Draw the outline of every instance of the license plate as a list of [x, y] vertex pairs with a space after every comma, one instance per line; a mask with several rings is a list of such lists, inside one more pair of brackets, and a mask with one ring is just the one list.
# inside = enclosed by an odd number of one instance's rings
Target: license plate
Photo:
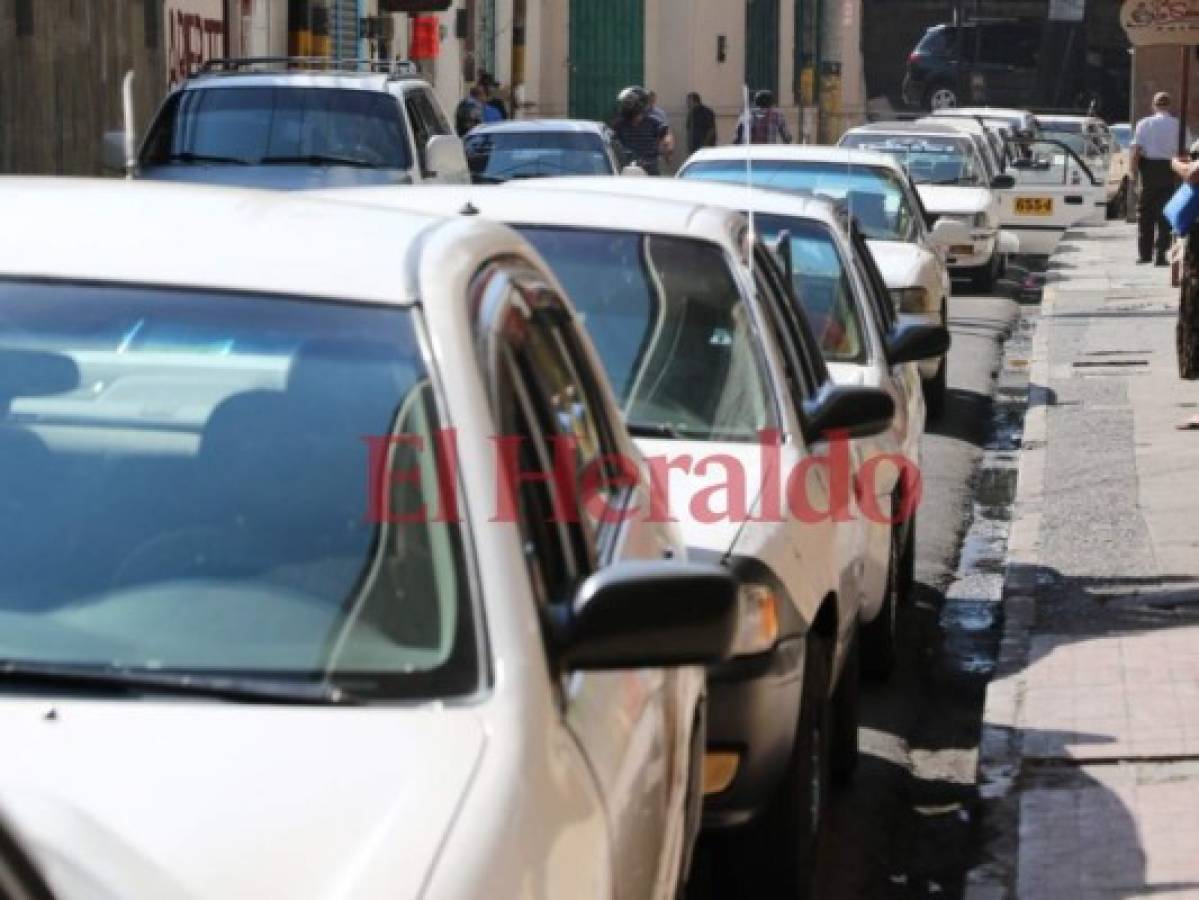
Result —
[[952, 245], [950, 248], [950, 254], [954, 256], [966, 256], [973, 255], [974, 249], [972, 245]]
[[1022, 215], [1049, 216], [1053, 214], [1053, 199], [1044, 197], [1017, 197], [1015, 201], [1015, 214]]

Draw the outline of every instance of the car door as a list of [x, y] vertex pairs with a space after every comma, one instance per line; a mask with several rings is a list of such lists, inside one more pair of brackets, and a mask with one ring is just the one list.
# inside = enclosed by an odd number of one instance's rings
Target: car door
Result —
[[1015, 178], [1016, 187], [996, 192], [1000, 199], [1001, 226], [1019, 237], [1021, 254], [1048, 255], [1053, 252], [1066, 229], [1093, 217], [1097, 209], [1106, 205], [1106, 188], [1081, 158], [1062, 142], [1046, 138], [1017, 141], [1015, 159], [1007, 172]]
[[[588, 368], [575, 321], [560, 299], [532, 276], [523, 276], [512, 283], [521, 298], [512, 305], [524, 320], [506, 331], [501, 382], [510, 386], [508, 403], [538, 449], [537, 469], [556, 474], [546, 485], [553, 502], [541, 512], [564, 511], [543, 540], [561, 547], [564, 564], [553, 581], [541, 587], [544, 618], [559, 619], [570, 614], [567, 603], [579, 581], [598, 568], [638, 553], [629, 543], [630, 523], [596, 515], [567, 484], [582, 485], [585, 472], [613, 461], [619, 450], [613, 436], [621, 424], [608, 420], [598, 387], [603, 376]], [[676, 795], [686, 773], [678, 773], [677, 690], [683, 672], [654, 670], [562, 674], [560, 686], [564, 722], [587, 760], [605, 803], [613, 849], [613, 877], [619, 897], [653, 896], [678, 848], [668, 844], [679, 832], [682, 811]], [[609, 508], [621, 508], [632, 496], [625, 491], [604, 498]]]

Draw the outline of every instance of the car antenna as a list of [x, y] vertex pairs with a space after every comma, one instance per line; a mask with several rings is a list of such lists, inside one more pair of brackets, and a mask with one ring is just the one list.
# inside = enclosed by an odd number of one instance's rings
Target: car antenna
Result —
[[755, 259], [754, 246], [757, 239], [756, 218], [753, 199], [753, 174], [752, 111], [750, 105], [749, 87], [746, 83], [743, 87], [743, 121], [742, 138], [745, 142], [746, 152], [746, 177], [747, 199], [746, 209], [748, 218], [749, 230], [746, 250], [748, 258], [748, 268], [751, 281], [754, 277], [754, 263]]

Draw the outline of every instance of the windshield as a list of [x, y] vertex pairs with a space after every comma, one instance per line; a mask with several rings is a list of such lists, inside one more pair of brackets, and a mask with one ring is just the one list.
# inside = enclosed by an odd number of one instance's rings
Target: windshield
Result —
[[968, 138], [940, 137], [860, 132], [844, 135], [840, 146], [884, 152], [904, 165], [915, 182], [919, 184], [976, 186], [983, 183]]
[[950, 54], [955, 48], [958, 28], [951, 26], [938, 26], [929, 29], [916, 46], [914, 54], [924, 56], [942, 56]]
[[602, 140], [598, 135], [578, 132], [523, 132], [509, 131], [476, 133], [468, 136], [465, 141], [468, 162], [473, 176], [479, 181], [490, 182], [569, 175], [613, 175], [613, 165], [605, 153]]
[[411, 157], [397, 100], [386, 93], [362, 90], [296, 87], [234, 87], [183, 90], [170, 97], [151, 131], [141, 161], [146, 166], [198, 163], [258, 165], [263, 164], [340, 164], [354, 167], [407, 170], [411, 165]]
[[[795, 161], [755, 160], [752, 167], [752, 186], [798, 194], [824, 197], [839, 203], [844, 202], [848, 210], [856, 217], [863, 232], [871, 239], [910, 242], [916, 240], [916, 218], [900, 180], [892, 171], [866, 165], [811, 161]], [[747, 167], [743, 160], [699, 161], [688, 166], [680, 176], [685, 178], [743, 184], [747, 184]]]
[[789, 231], [794, 272], [794, 283], [798, 296], [813, 330], [819, 341], [826, 361], [830, 362], [862, 364], [867, 360], [860, 315], [855, 302], [852, 284], [833, 236], [823, 224], [804, 219], [786, 216], [761, 214], [755, 219], [759, 232], [768, 242], [775, 242], [783, 231]]
[[361, 697], [430, 697], [473, 692], [480, 677], [458, 526], [426, 518], [410, 525], [382, 524], [438, 501], [435, 455], [402, 446], [388, 458], [388, 435], [415, 435], [428, 444], [439, 426], [429, 378], [420, 354], [413, 311], [177, 290], [0, 281], [0, 627], [0, 661], [294, 682], [330, 682]]
[[635, 233], [544, 227], [520, 228], [564, 284], [594, 342], [634, 434], [661, 432], [662, 436], [717, 441], [756, 441], [761, 430], [772, 427], [773, 417], [751, 317], [724, 256], [717, 246], [693, 240]]

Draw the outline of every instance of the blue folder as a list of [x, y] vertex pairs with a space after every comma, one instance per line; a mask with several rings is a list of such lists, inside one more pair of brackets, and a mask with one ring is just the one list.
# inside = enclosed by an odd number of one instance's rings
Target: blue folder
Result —
[[1163, 214], [1176, 235], [1186, 235], [1199, 217], [1199, 190], [1189, 184], [1184, 183], [1177, 190], [1166, 205]]

